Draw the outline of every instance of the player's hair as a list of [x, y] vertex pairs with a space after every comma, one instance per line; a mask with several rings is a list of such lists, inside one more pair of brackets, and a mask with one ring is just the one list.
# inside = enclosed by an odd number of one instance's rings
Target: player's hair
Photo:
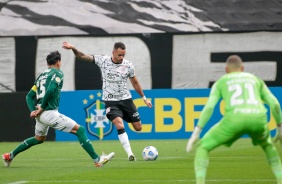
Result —
[[226, 61], [226, 63], [228, 67], [228, 68], [232, 69], [232, 68], [234, 69], [239, 68], [241, 67], [243, 62], [241, 58], [237, 55], [232, 55], [228, 57]]
[[46, 60], [48, 64], [48, 65], [52, 65], [56, 63], [58, 60], [61, 61], [61, 55], [58, 51], [55, 51], [51, 52], [51, 53], [47, 55]]
[[124, 43], [120, 42], [116, 42], [114, 45], [114, 49], [117, 50], [115, 49], [121, 48], [123, 50], [127, 49], [126, 48]]

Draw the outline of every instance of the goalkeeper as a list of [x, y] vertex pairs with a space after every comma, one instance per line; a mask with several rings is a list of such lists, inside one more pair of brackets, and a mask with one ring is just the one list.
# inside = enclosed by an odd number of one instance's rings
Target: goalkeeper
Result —
[[265, 153], [269, 164], [276, 179], [278, 184], [282, 184], [282, 168], [279, 154], [272, 141], [268, 127], [266, 109], [263, 102], [267, 103], [269, 106], [277, 124], [277, 133], [275, 139], [275, 141], [279, 140], [282, 144], [282, 133], [280, 103], [270, 91], [262, 80], [255, 76], [249, 73], [243, 72], [244, 67], [241, 58], [236, 55], [231, 55], [226, 62], [226, 74], [216, 81], [212, 87], [208, 101], [203, 110], [200, 116], [198, 123], [187, 144], [186, 151], [190, 152], [194, 144], [199, 138], [200, 133], [210, 118], [217, 103], [221, 99], [223, 99], [225, 103], [225, 116], [203, 136], [196, 151], [194, 165], [195, 173], [197, 184], [204, 184], [209, 160], [208, 159], [208, 153], [212, 150], [221, 145], [231, 146], [233, 142], [240, 138], [242, 135], [246, 134], [251, 137], [253, 145], [259, 145]]

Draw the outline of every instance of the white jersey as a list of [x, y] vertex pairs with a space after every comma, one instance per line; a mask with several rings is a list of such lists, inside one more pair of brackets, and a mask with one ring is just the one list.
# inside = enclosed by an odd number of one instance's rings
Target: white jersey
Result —
[[135, 76], [135, 72], [134, 67], [130, 61], [123, 59], [123, 62], [120, 64], [116, 64], [112, 61], [110, 56], [102, 55], [94, 55], [95, 64], [99, 66], [100, 69], [102, 74], [103, 88], [103, 95], [102, 100], [107, 101], [117, 101], [132, 98], [131, 94], [127, 87], [127, 81], [129, 77], [132, 78]]

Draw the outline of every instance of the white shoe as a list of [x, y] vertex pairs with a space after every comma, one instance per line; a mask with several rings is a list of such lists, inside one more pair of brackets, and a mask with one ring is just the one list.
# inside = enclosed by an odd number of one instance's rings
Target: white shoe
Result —
[[136, 157], [132, 154], [133, 155], [129, 155], [128, 158], [129, 161], [136, 161]]
[[94, 163], [96, 167], [102, 167], [109, 161], [114, 157], [115, 153], [113, 152], [111, 152], [111, 153], [107, 155], [103, 152], [101, 156], [99, 157], [99, 161]]

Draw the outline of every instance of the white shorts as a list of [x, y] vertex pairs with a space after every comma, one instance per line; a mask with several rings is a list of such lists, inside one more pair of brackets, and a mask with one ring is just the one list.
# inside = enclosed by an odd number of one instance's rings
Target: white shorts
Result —
[[49, 128], [50, 127], [55, 128], [53, 129], [59, 130], [65, 132], [70, 132], [73, 128], [75, 126], [76, 122], [70, 118], [64, 115], [59, 113], [58, 110], [46, 110], [48, 111], [43, 111], [41, 115], [38, 117], [36, 117], [35, 135], [42, 136], [47, 136]]

